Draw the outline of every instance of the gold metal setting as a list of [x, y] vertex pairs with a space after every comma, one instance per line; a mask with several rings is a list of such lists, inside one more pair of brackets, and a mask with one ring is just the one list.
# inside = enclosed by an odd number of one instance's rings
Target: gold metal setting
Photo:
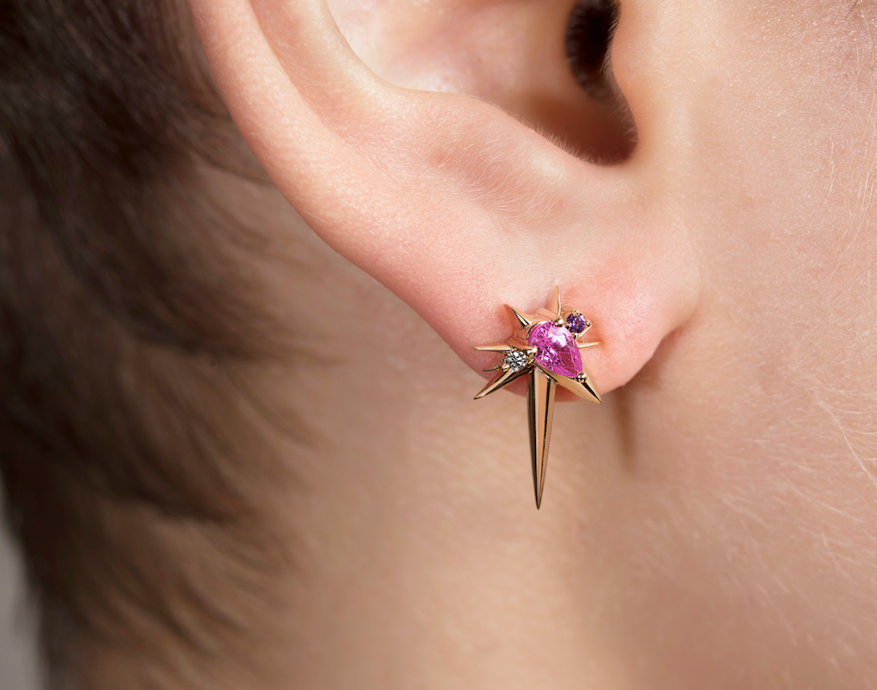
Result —
[[[574, 377], [568, 377], [542, 367], [536, 359], [538, 348], [529, 344], [530, 331], [540, 323], [550, 322], [559, 327], [565, 327], [570, 316], [581, 317], [581, 312], [574, 310], [564, 311], [561, 304], [559, 287], [556, 287], [548, 307], [538, 309], [535, 314], [527, 314], [506, 304], [518, 328], [505, 343], [474, 347], [480, 351], [496, 352], [502, 356], [501, 361], [495, 366], [483, 371], [501, 371], [498, 377], [485, 385], [475, 398], [480, 399], [504, 387], [525, 375], [529, 375], [528, 409], [531, 453], [535, 495], [537, 509], [541, 506], [551, 435], [556, 388], [560, 385], [580, 397], [599, 404], [603, 401], [586, 365], [582, 361], [582, 372]], [[600, 341], [583, 342], [579, 341], [594, 325], [586, 319], [584, 331], [572, 334], [579, 350], [599, 345]]]

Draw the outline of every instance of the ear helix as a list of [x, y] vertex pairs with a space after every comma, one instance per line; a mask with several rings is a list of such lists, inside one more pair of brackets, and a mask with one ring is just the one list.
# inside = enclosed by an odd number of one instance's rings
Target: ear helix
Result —
[[274, 54], [294, 87], [327, 124], [335, 124], [340, 134], [344, 134], [344, 126], [354, 114], [361, 121], [364, 108], [375, 108], [385, 104], [391, 93], [389, 87], [366, 67], [350, 48], [336, 25], [325, 0], [250, 0], [254, 14]]

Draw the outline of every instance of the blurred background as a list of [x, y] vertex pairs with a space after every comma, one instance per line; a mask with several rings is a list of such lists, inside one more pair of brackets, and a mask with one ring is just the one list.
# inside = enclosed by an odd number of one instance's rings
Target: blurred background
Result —
[[0, 530], [0, 690], [38, 690], [37, 678], [33, 639], [34, 628], [26, 607], [24, 581], [19, 561], [10, 543], [4, 525]]

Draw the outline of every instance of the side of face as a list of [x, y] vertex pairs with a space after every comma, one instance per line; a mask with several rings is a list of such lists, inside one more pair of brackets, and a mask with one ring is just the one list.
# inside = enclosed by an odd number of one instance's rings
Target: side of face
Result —
[[555, 283], [565, 286], [573, 303], [586, 305], [604, 346], [588, 362], [607, 399], [608, 424], [582, 419], [582, 427], [605, 443], [621, 470], [582, 507], [595, 530], [574, 550], [583, 588], [614, 572], [600, 633], [620, 665], [636, 658], [631, 687], [769, 687], [863, 687], [877, 674], [874, 636], [877, 496], [875, 299], [872, 292], [877, 76], [872, 38], [877, 12], [871, 4], [832, 0], [742, 1], [622, 0], [610, 56], [609, 98], [584, 91], [569, 70], [565, 37], [571, 2], [460, 0], [278, 3], [267, 0], [190, 0], [207, 56], [237, 124], [280, 190], [323, 240], [411, 305], [471, 367], [479, 370], [494, 363], [471, 345], [503, 339], [508, 328], [500, 304], [540, 307]]

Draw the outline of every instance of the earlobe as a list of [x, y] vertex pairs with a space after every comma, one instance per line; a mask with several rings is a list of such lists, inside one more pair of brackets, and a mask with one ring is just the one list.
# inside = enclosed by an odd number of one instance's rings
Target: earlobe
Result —
[[377, 78], [349, 50], [322, 0], [189, 0], [213, 73], [240, 130], [278, 188], [321, 238], [412, 306], [471, 367], [481, 370], [491, 363], [489, 356], [472, 350], [472, 346], [504, 337], [508, 325], [501, 304], [510, 303], [535, 311], [557, 283], [595, 324], [595, 337], [605, 344], [587, 352], [588, 364], [603, 394], [628, 381], [651, 356], [662, 339], [685, 320], [693, 308], [693, 262], [684, 228], [649, 190], [637, 166], [601, 167], [582, 161], [490, 104], [463, 96], [400, 89]]

